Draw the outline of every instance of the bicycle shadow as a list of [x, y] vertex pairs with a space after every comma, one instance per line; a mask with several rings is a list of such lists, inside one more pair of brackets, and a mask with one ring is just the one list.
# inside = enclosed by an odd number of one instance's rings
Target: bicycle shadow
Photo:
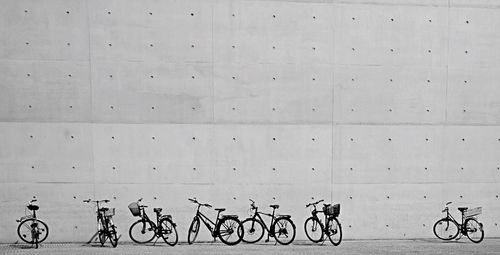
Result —
[[[34, 245], [28, 244], [18, 244], [14, 243], [16, 244], [10, 244], [9, 247], [15, 249], [36, 249]], [[41, 245], [42, 244], [39, 244], [39, 249]]]
[[414, 239], [413, 241], [423, 242], [426, 243], [443, 244], [450, 244], [463, 243], [467, 243], [466, 241], [460, 240], [448, 240], [430, 239]]

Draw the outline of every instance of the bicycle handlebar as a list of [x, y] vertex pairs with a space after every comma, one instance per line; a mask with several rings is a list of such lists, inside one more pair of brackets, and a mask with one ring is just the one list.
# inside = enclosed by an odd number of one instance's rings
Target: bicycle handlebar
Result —
[[320, 200], [316, 202], [310, 203], [306, 205], [306, 208], [312, 206], [312, 205], [316, 205], [324, 201], [322, 198], [321, 200]]
[[447, 202], [444, 209], [442, 211], [443, 213], [447, 211], [448, 209], [449, 211], [448, 205], [452, 204], [451, 200], [450, 202]]
[[36, 200], [38, 199], [34, 199], [29, 202], [31, 203], [38, 201]]
[[88, 203], [92, 202], [93, 203], [100, 203], [102, 202], [107, 203], [111, 201], [107, 199], [101, 200], [96, 200], [86, 199], [88, 200], [83, 200], [83, 202]]
[[255, 201], [254, 201], [251, 199], [248, 200], [251, 202], [251, 206], [250, 204], [251, 208], [252, 209], [257, 209], [257, 207], [255, 205]]
[[192, 202], [201, 206], [204, 206], [210, 208], [212, 207], [212, 205], [205, 203], [206, 204], [202, 204], [195, 199], [195, 198], [193, 199], [189, 198], [188, 200]]

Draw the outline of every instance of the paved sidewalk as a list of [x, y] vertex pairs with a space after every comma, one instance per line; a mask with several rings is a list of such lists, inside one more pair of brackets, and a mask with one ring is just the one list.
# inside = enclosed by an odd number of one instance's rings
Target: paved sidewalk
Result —
[[78, 243], [50, 243], [44, 244], [38, 250], [32, 249], [28, 246], [23, 244], [0, 244], [0, 254], [70, 254], [74, 255], [83, 254], [193, 254], [199, 255], [202, 254], [282, 254], [286, 255], [295, 254], [500, 254], [500, 239], [487, 239], [479, 244], [474, 244], [466, 240], [447, 242], [440, 241], [436, 239], [420, 239], [418, 240], [367, 240], [343, 241], [338, 247], [332, 246], [329, 242], [322, 245], [318, 245], [303, 241], [296, 241], [292, 245], [286, 246], [274, 245], [274, 243], [262, 243], [250, 245], [246, 244], [242, 244], [235, 246], [226, 246], [220, 243], [202, 243], [191, 245], [185, 243], [181, 243], [174, 247], [170, 247], [164, 244], [150, 245], [137, 245], [130, 243], [119, 243], [118, 248], [111, 248], [107, 243], [105, 247], [95, 244], [89, 245]]

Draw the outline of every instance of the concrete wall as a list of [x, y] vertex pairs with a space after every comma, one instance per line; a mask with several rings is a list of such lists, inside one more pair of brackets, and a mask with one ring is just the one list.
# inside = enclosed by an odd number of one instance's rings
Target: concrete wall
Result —
[[409, 238], [432, 237], [432, 226], [446, 201], [454, 201], [455, 205], [484, 206], [483, 220], [487, 237], [500, 237], [500, 64], [500, 4], [496, 1], [431, 0], [305, 1], [192, 1], [0, 0], [0, 236], [2, 242], [16, 241], [16, 218], [22, 215], [25, 202], [35, 195], [42, 205], [39, 214], [52, 228], [48, 241], [86, 241], [94, 231], [92, 208], [80, 201], [87, 198], [109, 198], [117, 209], [116, 221], [124, 240], [128, 240], [128, 228], [134, 220], [126, 206], [141, 196], [148, 205], [165, 207], [179, 225], [180, 240], [185, 240], [194, 208], [186, 199], [194, 197], [246, 217], [249, 197], [255, 199], [263, 209], [270, 203], [280, 203], [280, 212], [292, 214], [298, 228], [298, 239], [304, 239], [303, 223], [309, 212], [303, 206], [314, 198], [341, 203], [341, 217], [345, 238]]

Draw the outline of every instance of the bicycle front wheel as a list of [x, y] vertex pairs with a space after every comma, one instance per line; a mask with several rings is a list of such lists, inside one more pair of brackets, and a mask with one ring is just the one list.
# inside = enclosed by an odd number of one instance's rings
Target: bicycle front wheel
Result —
[[198, 217], [194, 217], [192, 222], [188, 231], [188, 244], [193, 244], [196, 239], [199, 232], [200, 226], [200, 220]]
[[445, 218], [438, 220], [434, 225], [433, 229], [434, 233], [439, 239], [444, 240], [451, 240], [457, 237], [459, 233], [459, 228], [457, 224], [452, 220], [448, 218]]
[[243, 235], [243, 228], [241, 222], [236, 218], [231, 217], [227, 217], [220, 220], [216, 229], [217, 230], [219, 239], [225, 244], [228, 245], [235, 245], [242, 241]]
[[324, 235], [323, 226], [321, 222], [315, 217], [309, 217], [305, 222], [304, 224], [304, 228], [307, 238], [311, 241], [315, 243], [321, 242], [323, 239]]
[[472, 218], [470, 218], [465, 221], [464, 225], [465, 225], [467, 237], [473, 242], [475, 243], [479, 243], [483, 240], [484, 236], [484, 232], [483, 228], [482, 223], [479, 223], [476, 219]]
[[110, 219], [109, 221], [108, 219], [108, 235], [110, 242], [113, 247], [117, 247], [118, 241], [116, 228]]
[[165, 243], [166, 243], [171, 246], [175, 246], [177, 244], [178, 240], [178, 236], [176, 228], [174, 223], [170, 220], [166, 218], [160, 221], [160, 225], [161, 233], [160, 231], [161, 236]]
[[261, 222], [253, 218], [247, 218], [249, 219], [245, 219], [242, 223], [243, 229], [243, 236], [242, 241], [246, 243], [255, 243], [261, 240], [264, 234], [264, 228]]
[[17, 228], [17, 232], [20, 239], [25, 242], [31, 244], [37, 244], [43, 242], [48, 236], [49, 230], [47, 225], [43, 221], [33, 218], [29, 218], [31, 219], [26, 219], [21, 222]]
[[296, 233], [295, 232], [295, 228], [296, 228], [292, 220], [289, 218], [281, 217], [283, 218], [277, 218], [274, 223], [272, 227], [272, 229], [273, 235], [277, 242], [283, 245], [287, 245], [293, 242]]
[[136, 243], [142, 244], [150, 242], [154, 239], [155, 235], [155, 228], [154, 224], [150, 221], [144, 220], [138, 220], [138, 221], [132, 224], [129, 230], [129, 235], [132, 240]]
[[334, 246], [338, 246], [341, 242], [342, 238], [342, 230], [341, 225], [338, 220], [337, 218], [333, 217], [329, 219], [327, 226], [327, 234], [330, 241]]

